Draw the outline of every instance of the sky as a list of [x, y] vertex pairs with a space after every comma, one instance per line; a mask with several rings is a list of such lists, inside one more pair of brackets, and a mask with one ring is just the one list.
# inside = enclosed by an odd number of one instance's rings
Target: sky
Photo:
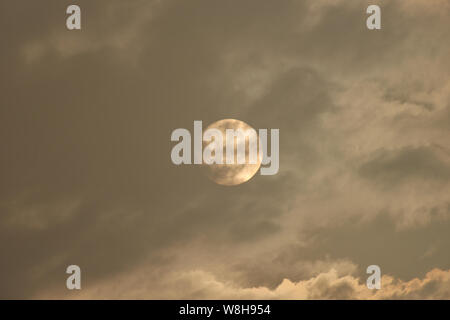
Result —
[[[76, 1], [81, 8], [82, 30], [66, 30], [66, 8], [74, 2], [9, 0], [0, 2], [0, 89], [0, 299], [450, 299], [450, 4], [448, 0], [369, 1], [319, 0], [246, 0], [242, 1], [196, 0]], [[280, 167], [277, 175], [258, 175], [238, 186], [222, 186], [210, 181], [199, 166], [175, 166], [171, 161], [171, 132], [178, 127], [193, 130], [193, 120], [202, 120], [205, 125], [227, 118], [238, 119], [256, 128], [280, 128]], [[366, 9], [371, 4], [381, 5], [381, 30], [366, 29]], [[66, 267], [73, 264], [81, 266], [81, 290], [66, 289]], [[382, 289], [370, 291], [366, 286], [368, 265], [381, 266]]]

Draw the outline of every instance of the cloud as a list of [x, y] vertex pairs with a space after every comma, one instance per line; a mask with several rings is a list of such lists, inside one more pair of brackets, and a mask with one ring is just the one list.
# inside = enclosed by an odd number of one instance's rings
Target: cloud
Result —
[[[0, 250], [5, 257], [1, 267], [0, 297], [33, 298], [65, 284], [65, 270], [68, 264], [80, 264], [93, 295], [106, 296], [102, 289], [123, 276], [122, 297], [143, 297], [151, 288], [133, 289], [127, 277], [142, 279], [153, 273], [174, 285], [161, 288], [160, 296], [175, 297], [177, 279], [184, 283], [185, 296], [206, 297], [222, 293], [237, 296], [355, 297], [360, 295], [358, 267], [366, 264], [375, 255], [397, 280], [407, 284], [434, 267], [447, 270], [450, 266], [447, 256], [449, 209], [448, 170], [450, 107], [448, 1], [382, 1], [382, 32], [369, 32], [364, 26], [366, 2], [311, 0], [298, 2], [249, 0], [236, 5], [226, 1], [114, 1], [106, 2], [80, 1], [83, 23], [80, 33], [65, 30], [65, 3], [15, 1], [2, 5], [0, 35], [7, 45], [1, 50], [0, 143], [2, 150], [0, 173]], [[197, 167], [174, 167], [170, 160], [170, 133], [177, 128], [191, 128], [194, 120], [203, 120], [205, 125], [224, 118], [236, 118], [259, 128], [280, 128], [280, 170], [278, 176], [256, 176], [246, 184], [227, 189], [211, 183]], [[211, 283], [216, 291], [210, 291], [197, 283]], [[386, 238], [391, 242], [381, 248], [377, 240]]]
[[[68, 32], [65, 28], [61, 28], [61, 23], [49, 26], [46, 34], [42, 37], [26, 40], [21, 46], [21, 53], [26, 63], [31, 64], [40, 63], [42, 59], [51, 56], [55, 56], [60, 59], [69, 59], [75, 56], [96, 53], [107, 50], [112, 52], [119, 58], [125, 56], [129, 63], [131, 58], [138, 53], [141, 48], [138, 40], [143, 36], [141, 33], [144, 25], [151, 23], [153, 17], [158, 14], [162, 4], [158, 1], [138, 1], [125, 5], [119, 1], [112, 1], [106, 6], [92, 4], [87, 1], [82, 1], [78, 4], [82, 9], [82, 19], [83, 31]], [[132, 19], [125, 19], [126, 15], [122, 10], [126, 10], [133, 13]], [[57, 4], [57, 8], [64, 12], [64, 4]], [[20, 6], [29, 8], [31, 4], [18, 4]]]
[[385, 187], [407, 182], [415, 178], [448, 182], [450, 179], [450, 158], [444, 154], [439, 157], [440, 150], [435, 148], [422, 146], [417, 148], [407, 147], [397, 150], [388, 151], [386, 150], [380, 150], [378, 154], [374, 155], [373, 159], [362, 165], [360, 170], [362, 175], [369, 179], [377, 181], [383, 181]]
[[[387, 275], [381, 278], [381, 290], [371, 290], [367, 288], [364, 280], [350, 275], [340, 276], [336, 270], [331, 269], [307, 280], [295, 282], [285, 278], [276, 288], [272, 289], [263, 286], [255, 287], [241, 287], [229, 282], [224, 282], [216, 278], [213, 274], [199, 270], [171, 274], [161, 280], [151, 275], [146, 274], [144, 270], [136, 272], [132, 276], [126, 275], [117, 277], [105, 283], [101, 283], [93, 289], [85, 288], [78, 292], [65, 294], [62, 298], [81, 299], [231, 299], [281, 299], [294, 300], [317, 299], [447, 299], [450, 292], [450, 270], [432, 269], [422, 279], [416, 278], [409, 281], [403, 281]], [[38, 298], [55, 298], [51, 294], [35, 297]]]

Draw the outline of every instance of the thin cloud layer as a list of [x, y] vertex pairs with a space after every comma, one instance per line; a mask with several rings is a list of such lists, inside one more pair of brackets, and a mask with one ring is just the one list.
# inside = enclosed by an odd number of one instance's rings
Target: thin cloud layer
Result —
[[[83, 24], [81, 32], [67, 32], [64, 22], [67, 3], [16, 1], [1, 4], [0, 19], [5, 24], [0, 33], [6, 44], [0, 54], [0, 142], [2, 149], [0, 180], [0, 251], [5, 258], [1, 262], [0, 298], [60, 297], [121, 298], [332, 298], [450, 298], [447, 290], [450, 266], [448, 225], [450, 216], [450, 131], [450, 5], [447, 0], [382, 1], [382, 31], [371, 32], [365, 26], [365, 8], [374, 1], [315, 0], [295, 1], [245, 0], [238, 5], [225, 1], [81, 1]], [[227, 117], [241, 120], [256, 128], [280, 128], [280, 172], [274, 176], [256, 176], [245, 184], [230, 188], [213, 184], [198, 167], [175, 167], [170, 160], [170, 133], [177, 128], [192, 129], [193, 120], [202, 120], [205, 126]], [[368, 294], [363, 275], [368, 264], [380, 264], [385, 285], [381, 291]], [[80, 265], [83, 275], [82, 293], [67, 292], [65, 268], [71, 264]]]

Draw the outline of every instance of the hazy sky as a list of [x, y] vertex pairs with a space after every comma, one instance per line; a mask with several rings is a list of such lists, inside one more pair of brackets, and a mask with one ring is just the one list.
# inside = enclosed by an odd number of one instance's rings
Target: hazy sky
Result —
[[[1, 0], [0, 101], [0, 298], [131, 298], [135, 299], [300, 298], [450, 298], [450, 2], [446, 0], [315, 0], [295, 1], [279, 0], [75, 1], [82, 9], [82, 31], [67, 31], [65, 10], [73, 1]], [[207, 124], [226, 118], [240, 119], [257, 128], [280, 128], [280, 172], [275, 176], [258, 175], [240, 186], [226, 187], [212, 183], [198, 166], [174, 166], [170, 160], [171, 132], [178, 127], [192, 130], [194, 119]], [[66, 266], [78, 264], [82, 271], [82, 291], [66, 290]], [[380, 4], [382, 12], [382, 30], [371, 31], [366, 28], [367, 5]], [[366, 289], [366, 267], [379, 264], [383, 277], [381, 290]]]

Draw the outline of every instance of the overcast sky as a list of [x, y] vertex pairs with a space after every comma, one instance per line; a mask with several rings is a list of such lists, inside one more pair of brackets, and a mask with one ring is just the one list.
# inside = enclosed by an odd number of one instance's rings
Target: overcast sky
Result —
[[[450, 298], [450, 2], [446, 0], [402, 0], [364, 1], [324, 0], [287, 1], [259, 0], [230, 1], [220, 0], [158, 1], [142, 0], [76, 1], [82, 11], [82, 31], [67, 31], [65, 23], [68, 1], [9, 0], [0, 2], [0, 89], [0, 298], [109, 298], [157, 299], [279, 298], [286, 299], [387, 298]], [[280, 128], [280, 172], [272, 177], [259, 175], [239, 186], [228, 187], [215, 184], [196, 166], [175, 166], [170, 159], [172, 131], [177, 128], [193, 129], [193, 120], [202, 120], [205, 125], [227, 117], [241, 120], [256, 128]], [[66, 290], [66, 266], [73, 264], [81, 266], [82, 291]], [[382, 30], [369, 31], [366, 26], [368, 4], [381, 4]], [[383, 277], [381, 290], [366, 289], [366, 267], [379, 264]]]

